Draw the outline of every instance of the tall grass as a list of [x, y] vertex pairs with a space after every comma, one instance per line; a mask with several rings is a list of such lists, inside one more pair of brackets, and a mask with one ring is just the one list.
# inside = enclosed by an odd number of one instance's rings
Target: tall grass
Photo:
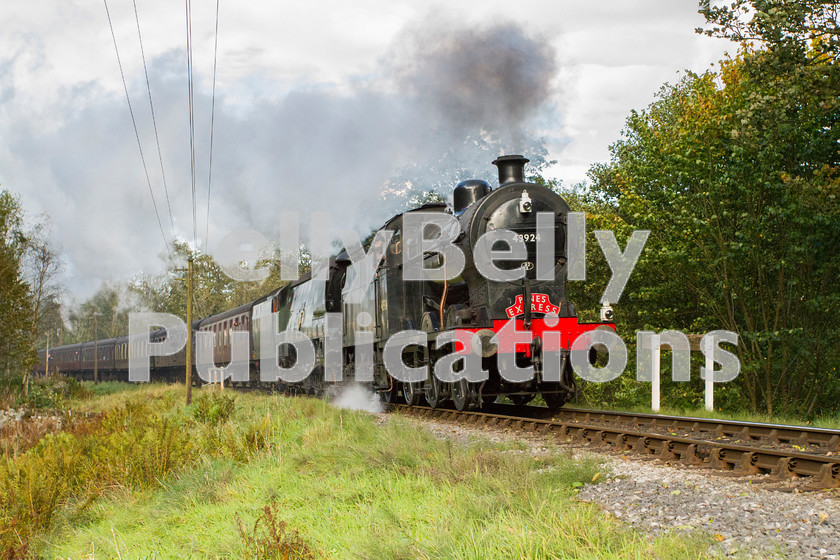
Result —
[[[83, 508], [107, 491], [121, 488], [138, 491], [160, 486], [167, 477], [193, 464], [204, 454], [241, 460], [263, 446], [266, 439], [260, 424], [242, 429], [226, 422], [233, 410], [215, 416], [213, 424], [197, 422], [176, 404], [177, 391], [172, 390], [161, 394], [151, 393], [131, 400], [72, 430], [47, 434], [32, 448], [20, 455], [6, 454], [0, 464], [0, 558], [16, 558], [25, 553], [35, 535], [49, 526], [58, 509], [70, 503]], [[213, 400], [207, 396], [199, 396], [195, 410], [201, 410], [202, 402]]]
[[[124, 457], [108, 470], [110, 484], [120, 483], [115, 492], [99, 485], [98, 499], [83, 501], [84, 493], [71, 492], [55, 510], [49, 526], [31, 539], [34, 552], [43, 557], [80, 558], [95, 550], [98, 557], [169, 558], [188, 557], [309, 558], [702, 558], [710, 541], [701, 536], [652, 538], [625, 528], [593, 507], [573, 501], [577, 487], [592, 480], [600, 467], [592, 461], [578, 461], [563, 452], [534, 456], [521, 446], [500, 446], [478, 441], [463, 444], [440, 440], [394, 415], [379, 425], [368, 413], [338, 410], [319, 400], [258, 395], [237, 395], [230, 418], [216, 423], [203, 421], [227, 406], [221, 395], [205, 389], [190, 409], [173, 400], [183, 398], [176, 388], [142, 392], [104, 416], [103, 424], [117, 440], [137, 445], [146, 459]], [[151, 412], [162, 418], [144, 420], [143, 430], [130, 429], [132, 435], [116, 436], [128, 420]], [[186, 434], [176, 450], [162, 444], [175, 436], [164, 429], [164, 418]], [[158, 469], [168, 465], [170, 474], [149, 478]], [[129, 447], [108, 447], [127, 454]]]

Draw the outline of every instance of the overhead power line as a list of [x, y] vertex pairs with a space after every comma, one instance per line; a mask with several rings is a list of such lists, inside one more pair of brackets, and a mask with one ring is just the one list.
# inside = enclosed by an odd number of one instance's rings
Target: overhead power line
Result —
[[148, 170], [143, 152], [139, 134], [133, 110], [121, 61], [119, 54], [117, 43], [108, 5], [107, 0], [103, 0], [105, 5], [106, 12], [121, 76], [135, 134], [139, 151], [155, 213], [170, 261], [174, 260], [166, 237], [152, 188]]
[[196, 190], [196, 169], [195, 146], [194, 105], [193, 69], [192, 50], [191, 21], [191, 4], [190, 0], [186, 0], [187, 52], [188, 78], [189, 112], [190, 145], [191, 161], [191, 185], [192, 205], [193, 227], [193, 248], [196, 249], [197, 233]]
[[216, 0], [216, 14], [215, 31], [214, 54], [213, 77], [211, 112], [210, 147], [209, 156], [208, 180], [207, 201], [206, 224], [204, 249], [208, 252], [209, 234], [210, 200], [212, 180], [212, 164], [213, 152], [214, 130], [215, 104], [216, 75], [217, 65], [218, 41], [219, 17], [219, 6], [220, 0]]
[[162, 178], [171, 225], [173, 238], [176, 236], [173, 216], [170, 199], [168, 193], [168, 188], [164, 168], [161, 148], [151, 90], [149, 77], [145, 55], [140, 25], [139, 20], [139, 16], [136, 4], [136, 0], [133, 0], [134, 9], [140, 47], [144, 70], [152, 119], [159, 158]]

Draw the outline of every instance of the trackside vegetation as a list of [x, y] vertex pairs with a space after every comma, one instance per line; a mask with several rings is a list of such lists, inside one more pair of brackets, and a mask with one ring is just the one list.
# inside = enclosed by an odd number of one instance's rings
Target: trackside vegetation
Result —
[[[741, 375], [733, 382], [719, 385], [715, 402], [726, 411], [812, 419], [836, 413], [840, 389], [840, 347], [836, 342], [840, 333], [840, 294], [838, 290], [840, 227], [840, 46], [836, 3], [813, 0], [738, 0], [723, 3], [701, 0], [700, 8], [707, 21], [704, 34], [733, 40], [738, 52], [702, 74], [688, 72], [674, 84], [664, 85], [651, 105], [628, 116], [622, 138], [610, 147], [610, 161], [591, 167], [589, 188], [566, 195], [574, 209], [587, 211], [589, 228], [614, 230], [622, 247], [633, 230], [651, 230], [650, 237], [616, 312], [619, 332], [679, 330], [698, 334], [721, 328], [737, 333]], [[588, 399], [628, 407], [649, 403], [650, 386], [635, 381], [632, 353], [630, 373], [612, 383], [588, 386]], [[595, 308], [609, 273], [592, 239], [593, 261], [585, 287], [572, 286], [570, 299], [583, 309]], [[664, 383], [662, 401], [683, 409], [703, 405], [698, 360], [694, 360], [692, 383]]]
[[340, 410], [321, 400], [261, 394], [231, 394], [203, 388], [191, 406], [183, 406], [183, 387], [150, 386], [114, 394], [101, 383], [95, 395], [73, 404], [75, 420], [24, 449], [19, 447], [4, 454], [0, 467], [0, 558], [219, 558], [703, 558], [712, 540], [700, 534], [653, 537], [627, 528], [594, 507], [574, 500], [577, 488], [598, 478], [599, 465], [558, 452], [534, 457], [524, 445], [445, 441], [393, 414], [384, 419], [368, 413]]

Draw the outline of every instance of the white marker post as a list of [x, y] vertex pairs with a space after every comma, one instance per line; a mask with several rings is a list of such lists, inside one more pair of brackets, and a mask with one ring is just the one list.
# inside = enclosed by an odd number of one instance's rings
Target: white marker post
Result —
[[651, 384], [652, 388], [651, 407], [653, 412], [659, 412], [660, 408], [660, 369], [661, 363], [660, 334], [655, 334], [650, 337], [651, 348], [652, 370]]
[[715, 343], [713, 335], [709, 334], [705, 336], [705, 349], [704, 347], [706, 372], [705, 383], [705, 411], [714, 411], [714, 401], [713, 397], [714, 383], [714, 353]]

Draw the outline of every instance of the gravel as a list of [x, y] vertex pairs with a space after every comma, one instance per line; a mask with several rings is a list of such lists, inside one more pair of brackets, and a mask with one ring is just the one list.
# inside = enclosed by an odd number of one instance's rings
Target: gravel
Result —
[[578, 499], [598, 503], [608, 512], [631, 525], [653, 532], [699, 530], [713, 534], [723, 555], [732, 556], [739, 552], [758, 557], [819, 558], [840, 559], [840, 503], [837, 492], [803, 493], [799, 487], [770, 482], [768, 477], [728, 479], [718, 473], [689, 470], [653, 463], [604, 457], [611, 473], [602, 484], [584, 486], [578, 495]]
[[[508, 429], [464, 425], [456, 422], [423, 419], [407, 416], [408, 420], [428, 429], [439, 436], [465, 445], [479, 437], [496, 442], [520, 441], [527, 445], [529, 454], [568, 453], [570, 447], [576, 457], [589, 456], [603, 462], [606, 475], [599, 477], [599, 483], [583, 485], [578, 494], [578, 500], [595, 503], [622, 521], [644, 531], [655, 534], [666, 532], [691, 533], [699, 531], [714, 536], [714, 553], [726, 557], [791, 558], [812, 558], [840, 560], [840, 489], [806, 492], [807, 479], [779, 483], [766, 476], [734, 477], [727, 473], [668, 464], [658, 460], [642, 459], [639, 455], [595, 452], [585, 447], [560, 444], [553, 440]], [[386, 421], [387, 415], [379, 415]]]

